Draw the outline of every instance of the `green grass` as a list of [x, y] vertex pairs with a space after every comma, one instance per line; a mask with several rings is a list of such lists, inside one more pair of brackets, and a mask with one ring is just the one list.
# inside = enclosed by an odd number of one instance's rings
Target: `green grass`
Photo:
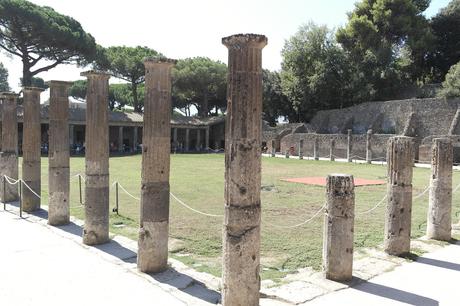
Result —
[[[288, 177], [325, 176], [330, 173], [348, 173], [360, 178], [373, 179], [385, 179], [386, 167], [377, 165], [326, 162], [322, 161], [302, 161], [293, 159], [263, 158], [262, 190], [262, 241], [261, 248], [262, 278], [277, 279], [299, 268], [308, 267], [319, 269], [321, 265], [322, 235], [323, 217], [319, 216], [309, 223], [294, 229], [278, 228], [272, 225], [288, 226], [299, 223], [307, 219], [322, 207], [325, 199], [325, 188], [285, 182], [279, 180]], [[171, 255], [196, 269], [220, 275], [222, 218], [210, 217], [199, 215], [179, 205], [175, 200], [171, 198], [170, 223], [170, 235], [174, 240], [176, 245]], [[189, 205], [199, 210], [214, 214], [223, 214], [224, 192], [224, 155], [173, 155], [171, 159], [171, 191]], [[385, 202], [370, 214], [355, 217], [355, 247], [375, 247], [382, 243], [383, 238]], [[110, 158], [110, 172], [111, 182], [116, 180], [135, 196], [139, 198], [140, 190], [141, 156]], [[139, 203], [120, 191], [120, 216], [111, 213], [111, 232], [137, 239], [139, 212]], [[355, 187], [356, 212], [364, 211], [374, 206], [385, 195], [386, 185]], [[428, 194], [413, 202], [412, 237], [421, 237], [425, 231]], [[78, 181], [75, 177], [71, 179], [71, 215], [84, 219], [84, 211], [79, 204]], [[429, 183], [430, 169], [414, 168], [414, 194], [421, 193]], [[43, 203], [47, 203], [47, 158], [42, 158]], [[84, 158], [71, 158], [71, 174], [84, 173]], [[458, 219], [460, 211], [460, 192], [454, 195], [453, 204], [454, 220]], [[453, 180], [454, 187], [460, 183], [460, 173], [454, 171]], [[112, 209], [115, 205], [115, 194], [112, 188], [110, 201]], [[115, 226], [123, 223], [123, 227]]]

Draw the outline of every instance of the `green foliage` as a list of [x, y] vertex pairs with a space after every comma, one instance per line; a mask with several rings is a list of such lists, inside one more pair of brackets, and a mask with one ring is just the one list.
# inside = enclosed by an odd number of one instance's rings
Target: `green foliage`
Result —
[[0, 63], [0, 92], [2, 92], [9, 91], [10, 89], [8, 81], [8, 72], [6, 68], [4, 67], [3, 63]]
[[107, 70], [118, 78], [126, 81], [131, 84], [131, 98], [133, 107], [136, 112], [142, 112], [143, 106], [143, 101], [139, 99], [139, 94], [137, 93], [138, 85], [143, 83], [145, 80], [145, 74], [144, 59], [148, 57], [164, 57], [161, 53], [147, 47], [143, 47], [139, 46], [135, 47], [119, 46], [115, 46], [104, 49], [106, 50], [98, 49], [98, 55], [96, 61], [96, 68]]
[[226, 108], [226, 90], [227, 82], [226, 78], [227, 66], [219, 61], [214, 61], [208, 58], [202, 57], [196, 57], [177, 61], [178, 62], [173, 70], [173, 106], [183, 110], [190, 115], [190, 106], [195, 106], [198, 111], [198, 115], [203, 117], [211, 115], [211, 109], [215, 109], [216, 116], [219, 110], [224, 111]]
[[263, 119], [267, 121], [272, 126], [276, 125], [277, 119], [281, 116], [285, 116], [292, 119], [296, 114], [291, 104], [288, 99], [284, 94], [282, 90], [281, 82], [281, 78], [279, 73], [275, 71], [264, 70], [263, 71]]
[[318, 26], [312, 22], [301, 27], [298, 32], [287, 41], [282, 51], [283, 60], [282, 65], [281, 80], [283, 91], [292, 104], [293, 112], [285, 113], [291, 121], [308, 121], [317, 110], [332, 108], [341, 108], [351, 103], [350, 90], [352, 68], [349, 62], [347, 55], [336, 42], [334, 33], [325, 26]]
[[[30, 86], [39, 88], [46, 89], [49, 87], [42, 78], [38, 77], [32, 77]], [[20, 81], [22, 85], [23, 83], [23, 78], [20, 78]]]
[[449, 71], [446, 75], [445, 80], [442, 85], [443, 85], [443, 88], [440, 93], [440, 96], [448, 98], [460, 97], [460, 62], [457, 63], [457, 64], [451, 67]]
[[451, 66], [455, 65], [460, 59], [460, 0], [452, 0], [446, 8], [441, 9], [439, 13], [430, 20], [430, 24], [435, 38], [433, 49], [428, 54], [426, 73], [430, 81], [435, 82], [442, 82], [444, 79]]
[[392, 99], [404, 85], [414, 82], [423, 76], [420, 67], [424, 60], [426, 52], [433, 38], [428, 22], [422, 13], [428, 6], [431, 1], [425, 0], [362, 0], [357, 3], [354, 11], [349, 14], [349, 23], [344, 27], [339, 29], [337, 33], [337, 39], [350, 55], [353, 65], [360, 75], [359, 82], [371, 92], [366, 99]]
[[[32, 77], [41, 72], [47, 71], [62, 63], [82, 62], [84, 58], [88, 62], [95, 56], [96, 46], [94, 38], [89, 34], [84, 31], [80, 24], [72, 18], [58, 13], [49, 7], [36, 5], [28, 1], [22, 0], [0, 0], [0, 48], [7, 53], [21, 58], [23, 65], [23, 86], [30, 86], [32, 83]], [[34, 70], [31, 69], [42, 60], [47, 60], [51, 62], [46, 65]]]

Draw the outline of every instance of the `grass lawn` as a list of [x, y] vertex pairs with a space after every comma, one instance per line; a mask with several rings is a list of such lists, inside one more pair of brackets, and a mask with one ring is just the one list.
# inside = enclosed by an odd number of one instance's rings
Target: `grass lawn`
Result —
[[[308, 224], [291, 229], [277, 227], [297, 224], [307, 219], [321, 208], [325, 199], [325, 188], [280, 181], [280, 178], [312, 176], [325, 176], [330, 173], [348, 173], [360, 178], [371, 179], [385, 179], [386, 166], [273, 158], [263, 158], [262, 193], [262, 278], [276, 279], [299, 268], [308, 267], [319, 269], [321, 265], [322, 235], [323, 217], [320, 215]], [[178, 204], [175, 200], [171, 198], [170, 221], [170, 236], [174, 239], [172, 256], [200, 270], [220, 276], [222, 218], [199, 215]], [[212, 154], [208, 155], [173, 155], [171, 165], [171, 191], [191, 207], [212, 214], [223, 215], [224, 189], [224, 154]], [[368, 214], [355, 216], [355, 247], [375, 247], [382, 243], [383, 239], [385, 202], [380, 207]], [[110, 158], [110, 181], [117, 181], [137, 198], [140, 194], [141, 155]], [[139, 211], [139, 202], [131, 198], [120, 190], [120, 216], [111, 213], [111, 232], [137, 239]], [[385, 196], [386, 185], [357, 187], [355, 189], [356, 213], [368, 210]], [[425, 233], [428, 193], [413, 202], [412, 237], [420, 237]], [[84, 219], [83, 208], [79, 205], [78, 180], [74, 176], [71, 180], [71, 215]], [[414, 195], [422, 192], [429, 183], [430, 169], [414, 168]], [[42, 158], [42, 186], [43, 203], [47, 203], [48, 165], [48, 158]], [[84, 172], [84, 158], [71, 158], [71, 176]], [[453, 205], [454, 222], [457, 222], [460, 211], [460, 192], [454, 194]], [[460, 183], [460, 172], [453, 172], [453, 187]], [[112, 209], [115, 204], [115, 189], [112, 187], [110, 200]]]

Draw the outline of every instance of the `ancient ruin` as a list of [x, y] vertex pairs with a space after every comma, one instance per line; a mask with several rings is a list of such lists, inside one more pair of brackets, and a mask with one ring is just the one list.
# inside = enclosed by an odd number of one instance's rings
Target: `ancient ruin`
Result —
[[260, 278], [259, 274], [260, 264], [260, 229], [261, 207], [260, 195], [261, 181], [261, 144], [262, 84], [262, 50], [267, 43], [267, 39], [264, 35], [242, 34], [223, 38], [222, 42], [228, 49], [228, 74], [227, 113], [225, 151], [225, 211], [223, 237], [222, 305], [235, 305], [258, 306], [259, 300]]

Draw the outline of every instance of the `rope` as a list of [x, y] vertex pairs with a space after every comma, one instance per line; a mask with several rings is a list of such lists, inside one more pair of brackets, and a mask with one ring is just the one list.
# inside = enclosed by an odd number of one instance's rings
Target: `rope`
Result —
[[219, 215], [211, 214], [203, 212], [200, 211], [193, 208], [186, 204], [178, 198], [172, 193], [170, 192], [171, 197], [174, 199], [180, 204], [185, 207], [194, 212], [205, 216], [214, 217], [223, 217], [223, 215]]
[[264, 222], [271, 226], [279, 228], [283, 228], [287, 229], [299, 227], [306, 224], [310, 222], [316, 217], [320, 214], [320, 212], [324, 210], [326, 208], [326, 204], [324, 204], [313, 216], [306, 220], [300, 223], [290, 226], [276, 225], [269, 222]]
[[41, 196], [36, 193], [29, 185], [22, 180], [20, 180], [22, 184], [30, 190], [30, 192], [40, 199], [41, 199]]
[[460, 184], [458, 184], [452, 192], [453, 193], [454, 193], [459, 190], [457, 189], [460, 189]]
[[86, 180], [84, 176], [79, 173], [75, 175], [71, 178], [81, 177], [81, 178], [85, 183], [86, 181]]
[[385, 195], [374, 207], [368, 210], [361, 212], [357, 212], [356, 215], [363, 215], [371, 212], [378, 208], [387, 198], [387, 195]]
[[4, 176], [4, 177], [8, 184], [13, 185], [14, 185], [20, 182], [20, 179], [16, 180], [5, 175]]
[[140, 198], [136, 197], [127, 191], [119, 182], [114, 182], [112, 185], [112, 186], [116, 184], [117, 183], [118, 183], [118, 186], [129, 196], [135, 200], [140, 201]]
[[412, 198], [414, 199], [412, 200], [415, 200], [423, 196], [430, 188], [429, 186], [427, 187], [425, 187], [427, 188], [416, 196]]

